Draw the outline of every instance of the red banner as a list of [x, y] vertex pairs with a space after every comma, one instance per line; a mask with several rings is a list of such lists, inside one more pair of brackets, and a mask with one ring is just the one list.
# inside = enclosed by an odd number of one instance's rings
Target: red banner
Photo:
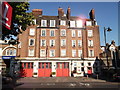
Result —
[[3, 2], [2, 5], [2, 23], [6, 28], [10, 30], [11, 29], [11, 25], [12, 15], [12, 8], [7, 2]]

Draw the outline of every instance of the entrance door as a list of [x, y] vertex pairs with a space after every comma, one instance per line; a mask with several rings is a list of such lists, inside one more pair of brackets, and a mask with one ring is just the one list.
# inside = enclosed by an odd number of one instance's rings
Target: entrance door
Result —
[[20, 72], [20, 76], [23, 77], [32, 77], [33, 75], [33, 62], [23, 62], [21, 63]]
[[57, 63], [56, 76], [59, 77], [69, 76], [69, 63], [67, 62], [59, 62]]
[[39, 62], [38, 77], [50, 77], [50, 75], [52, 71], [51, 67], [51, 63], [49, 62]]

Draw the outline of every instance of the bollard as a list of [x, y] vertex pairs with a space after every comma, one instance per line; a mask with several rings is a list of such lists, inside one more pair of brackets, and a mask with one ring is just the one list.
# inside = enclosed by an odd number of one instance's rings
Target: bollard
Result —
[[97, 80], [98, 78], [98, 73], [97, 75]]

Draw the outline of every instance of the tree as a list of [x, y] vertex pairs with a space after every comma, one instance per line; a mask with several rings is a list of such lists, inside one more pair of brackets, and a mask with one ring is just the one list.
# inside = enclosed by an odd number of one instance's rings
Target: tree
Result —
[[11, 30], [7, 30], [5, 27], [2, 27], [2, 40], [7, 40], [5, 39], [12, 41], [10, 40], [15, 40], [14, 36], [15, 37], [17, 37], [18, 34], [22, 33], [22, 31], [25, 31], [28, 25], [33, 24], [34, 24], [33, 20], [34, 18], [33, 14], [31, 12], [27, 12], [29, 9], [30, 4], [27, 2], [7, 2], [12, 6], [13, 10], [12, 17]]

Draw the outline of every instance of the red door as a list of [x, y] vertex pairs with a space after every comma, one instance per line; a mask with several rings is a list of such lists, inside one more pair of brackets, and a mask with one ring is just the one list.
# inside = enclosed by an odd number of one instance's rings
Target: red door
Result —
[[69, 63], [67, 62], [62, 63], [64, 62], [59, 62], [57, 63], [56, 76], [59, 77], [69, 76]]
[[21, 63], [20, 76], [21, 77], [32, 77], [33, 75], [33, 63], [31, 62], [25, 62]]
[[39, 65], [38, 73], [38, 77], [50, 77], [52, 71], [51, 67], [51, 63], [49, 62], [40, 62]]

